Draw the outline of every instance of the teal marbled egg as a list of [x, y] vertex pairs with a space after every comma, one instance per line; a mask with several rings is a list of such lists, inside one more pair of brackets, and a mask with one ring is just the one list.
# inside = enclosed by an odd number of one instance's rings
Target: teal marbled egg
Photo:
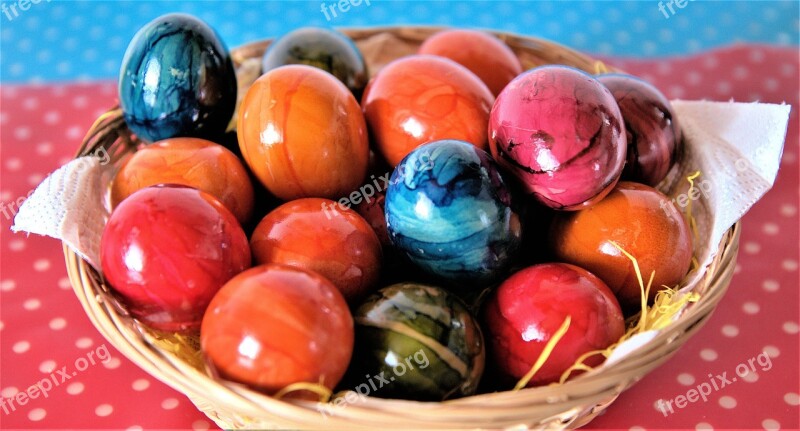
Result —
[[365, 301], [354, 314], [356, 325], [356, 349], [349, 379], [353, 390], [376, 397], [436, 401], [471, 395], [475, 392], [484, 369], [485, 357], [484, 340], [476, 319], [472, 317], [465, 304], [454, 295], [440, 288], [421, 284], [400, 283], [382, 289]]
[[124, 56], [120, 73], [119, 86], [120, 103], [128, 128], [143, 140], [151, 142], [174, 137], [187, 136], [213, 139], [223, 134], [233, 114], [237, 95], [236, 77], [230, 54], [213, 29], [199, 19], [183, 14], [168, 14], [155, 19], [138, 31], [131, 41]]

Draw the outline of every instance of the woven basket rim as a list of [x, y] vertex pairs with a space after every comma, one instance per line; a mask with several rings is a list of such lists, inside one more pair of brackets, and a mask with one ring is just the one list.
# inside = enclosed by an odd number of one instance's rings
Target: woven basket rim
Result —
[[[145, 329], [120, 312], [95, 270], [64, 244], [65, 261], [73, 288], [87, 315], [101, 334], [122, 353], [146, 371], [177, 390], [184, 393], [220, 426], [231, 428], [266, 424], [291, 427], [300, 424], [308, 427], [366, 429], [376, 426], [387, 428], [427, 427], [434, 428], [452, 428], [497, 427], [510, 425], [572, 427], [585, 424], [611, 403], [620, 393], [667, 359], [706, 322], [726, 291], [733, 273], [741, 229], [738, 222], [724, 234], [718, 253], [703, 281], [705, 293], [676, 320], [642, 348], [597, 373], [588, 373], [557, 387], [526, 388], [516, 392], [485, 393], [443, 402], [426, 402], [373, 398], [335, 412], [321, 425], [313, 423], [312, 418], [319, 419], [320, 413], [313, 402], [277, 400], [233, 383], [220, 381], [189, 366], [155, 344]], [[114, 148], [112, 160], [117, 160], [134, 146], [126, 129], [119, 108], [114, 108], [92, 125], [78, 152], [78, 156], [88, 154], [99, 146]], [[598, 63], [585, 55], [550, 41], [509, 33], [486, 30], [502, 39], [520, 56], [539, 49], [554, 58], [570, 60], [570, 64], [588, 71]], [[360, 42], [377, 35], [387, 35], [419, 41], [446, 27], [432, 26], [391, 26], [338, 29]], [[246, 44], [231, 51], [237, 66], [260, 55], [271, 41], [265, 40]]]

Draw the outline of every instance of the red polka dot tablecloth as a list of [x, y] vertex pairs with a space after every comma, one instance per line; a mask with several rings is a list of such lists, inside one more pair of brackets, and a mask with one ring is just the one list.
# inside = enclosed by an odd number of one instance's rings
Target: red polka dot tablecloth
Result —
[[[731, 288], [706, 326], [668, 362], [628, 391], [587, 428], [606, 429], [797, 429], [800, 399], [798, 301], [798, 56], [796, 49], [755, 46], [736, 46], [691, 57], [650, 60], [606, 59], [610, 63], [653, 82], [671, 98], [789, 103], [793, 107], [786, 146], [775, 188], [744, 217], [739, 261]], [[11, 218], [28, 193], [49, 173], [70, 159], [85, 131], [100, 113], [115, 104], [115, 83], [38, 86], [3, 86], [0, 90], [0, 292], [0, 427], [7, 429], [206, 429], [216, 427], [183, 396], [156, 380], [125, 359], [99, 335], [84, 314], [67, 280], [60, 243], [51, 239], [10, 233]], [[37, 384], [41, 390], [28, 390]]]

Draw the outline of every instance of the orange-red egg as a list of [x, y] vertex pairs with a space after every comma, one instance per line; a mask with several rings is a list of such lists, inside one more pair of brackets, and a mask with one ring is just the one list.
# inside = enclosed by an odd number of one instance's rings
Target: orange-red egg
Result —
[[319, 69], [303, 65], [290, 65], [273, 69], [256, 80], [243, 99], [238, 116], [238, 138], [243, 157], [253, 172], [268, 190], [281, 199], [288, 200], [304, 197], [318, 197], [337, 198], [358, 188], [366, 173], [369, 151], [365, 122], [359, 106], [351, 92], [332, 75]]
[[512, 50], [500, 39], [482, 31], [459, 29], [457, 30], [446, 30], [429, 37], [420, 47], [418, 53], [442, 56], [450, 59], [466, 67], [480, 78], [489, 88], [496, 97], [510, 81], [523, 72], [522, 64]]
[[466, 141], [482, 149], [487, 150], [487, 130], [490, 111], [495, 98], [489, 89], [477, 76], [461, 65], [443, 57], [426, 55], [413, 55], [396, 60], [383, 68], [368, 85], [362, 100], [362, 105], [372, 138], [382, 155], [391, 166], [395, 166], [411, 151], [423, 144], [437, 140], [450, 139]]
[[140, 189], [157, 184], [179, 184], [196, 188], [215, 197], [234, 214], [240, 223], [247, 222], [253, 210], [254, 192], [246, 169], [240, 160], [231, 152], [222, 146], [209, 141], [197, 138], [170, 138], [144, 147], [132, 155], [123, 165], [113, 180], [111, 190], [111, 203], [114, 208], [123, 200]]
[[629, 259], [611, 243], [615, 243], [636, 258], [646, 284], [651, 272], [655, 271], [650, 294], [651, 301], [662, 285], [674, 287], [681, 281], [689, 270], [692, 258], [692, 239], [689, 227], [683, 215], [667, 197], [652, 187], [632, 182], [620, 182], [603, 200], [591, 207], [577, 212], [564, 212], [557, 214], [550, 235], [550, 242], [557, 258], [584, 268], [601, 278], [617, 296], [624, 308], [636, 308], [640, 305], [641, 291], [633, 265]]
[[278, 263], [313, 271], [332, 281], [350, 303], [358, 301], [376, 285], [380, 272], [382, 255], [381, 244], [369, 223], [354, 211], [327, 199], [305, 198], [286, 203], [266, 215], [256, 228], [251, 237], [251, 244], [255, 260], [258, 264]]

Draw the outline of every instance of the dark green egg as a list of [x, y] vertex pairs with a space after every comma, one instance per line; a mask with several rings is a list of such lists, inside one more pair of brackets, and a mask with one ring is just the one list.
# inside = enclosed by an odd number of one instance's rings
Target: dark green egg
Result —
[[367, 66], [362, 55], [352, 40], [343, 34], [336, 31], [323, 28], [311, 27], [305, 27], [293, 31], [283, 36], [270, 45], [262, 60], [262, 74], [278, 67], [291, 64], [303, 64], [319, 68], [332, 74], [347, 86], [359, 102], [368, 80]]
[[352, 389], [375, 397], [435, 401], [471, 395], [475, 392], [484, 369], [485, 351], [481, 330], [463, 302], [455, 296], [440, 288], [421, 284], [399, 283], [382, 289], [365, 301], [354, 314], [356, 325], [356, 344], [350, 376]]

